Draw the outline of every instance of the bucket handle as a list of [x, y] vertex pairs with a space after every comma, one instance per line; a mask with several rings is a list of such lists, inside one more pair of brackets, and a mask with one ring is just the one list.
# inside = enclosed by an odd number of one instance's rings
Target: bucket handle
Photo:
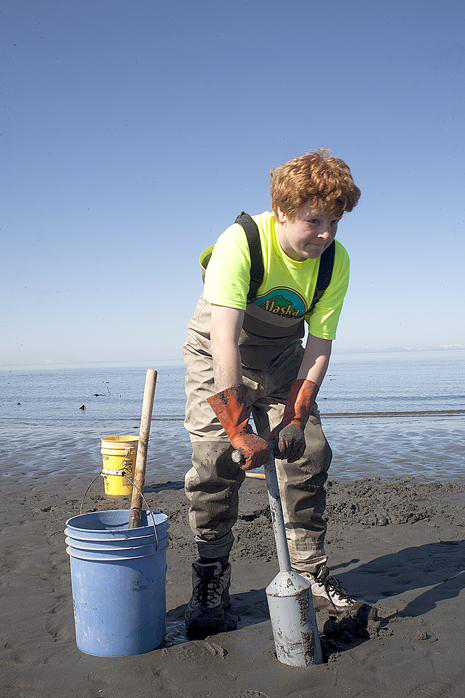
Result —
[[91, 481], [87, 487], [81, 500], [80, 506], [80, 510], [79, 512], [81, 516], [83, 514], [84, 502], [88, 493], [92, 486], [95, 482], [100, 476], [100, 469], [97, 474]]
[[[147, 514], [151, 516], [152, 520], [152, 524], [154, 531], [156, 543], [156, 550], [160, 549], [159, 548], [159, 540], [155, 521], [153, 513], [142, 492], [129, 476], [125, 473], [124, 477], [128, 480], [133, 487], [137, 490], [141, 497], [143, 502], [146, 506]], [[80, 515], [83, 515], [84, 502], [87, 495], [89, 491], [92, 486], [101, 475], [101, 471], [99, 471], [89, 484], [82, 498], [80, 506]]]

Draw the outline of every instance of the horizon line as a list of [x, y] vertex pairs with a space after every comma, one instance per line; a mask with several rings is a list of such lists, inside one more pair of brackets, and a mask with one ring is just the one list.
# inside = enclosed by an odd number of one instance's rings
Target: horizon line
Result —
[[[132, 360], [128, 359], [108, 360], [103, 360], [54, 362], [0, 363], [0, 370], [35, 368], [40, 368], [49, 369], [71, 367], [89, 367], [93, 366], [98, 367], [110, 366], [119, 367], [139, 367], [150, 366], [157, 362], [167, 366], [171, 366], [182, 365], [182, 358], [176, 359], [173, 358], [167, 359], [158, 358], [149, 360]], [[338, 355], [366, 354], [401, 353], [411, 353], [433, 351], [441, 352], [456, 351], [460, 351], [465, 349], [465, 344], [452, 344], [450, 345], [428, 346], [417, 346], [378, 348], [345, 348], [333, 351], [333, 356]]]

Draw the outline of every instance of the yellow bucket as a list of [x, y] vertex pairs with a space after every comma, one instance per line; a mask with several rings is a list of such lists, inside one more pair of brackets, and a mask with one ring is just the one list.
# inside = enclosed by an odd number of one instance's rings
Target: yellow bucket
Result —
[[[101, 474], [104, 480], [104, 489], [106, 495], [115, 496], [131, 495], [132, 491], [132, 483], [137, 452], [138, 442], [138, 436], [130, 435], [124, 435], [122, 436], [109, 436], [101, 438], [101, 449], [103, 465]], [[127, 480], [126, 474], [131, 479]]]

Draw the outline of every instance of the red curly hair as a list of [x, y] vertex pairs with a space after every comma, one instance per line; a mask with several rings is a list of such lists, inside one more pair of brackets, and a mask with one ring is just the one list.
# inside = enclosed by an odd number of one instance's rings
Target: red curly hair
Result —
[[296, 216], [298, 210], [305, 204], [309, 204], [315, 208], [320, 208], [341, 217], [344, 212], [350, 212], [357, 204], [361, 194], [360, 189], [354, 184], [349, 167], [343, 160], [332, 157], [329, 151], [322, 149], [295, 158], [271, 170], [271, 194], [273, 211], [277, 214], [278, 207], [292, 219]]

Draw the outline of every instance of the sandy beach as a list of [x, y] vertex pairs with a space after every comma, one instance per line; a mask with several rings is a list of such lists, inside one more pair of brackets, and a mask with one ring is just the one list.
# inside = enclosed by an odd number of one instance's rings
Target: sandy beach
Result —
[[[82, 476], [68, 485], [63, 479], [14, 482], [2, 476], [1, 576], [0, 687], [1, 698], [68, 698], [205, 697], [256, 698], [365, 696], [435, 698], [465, 695], [463, 636], [465, 565], [465, 484], [425, 482], [411, 478], [388, 482], [377, 479], [329, 482], [327, 515], [329, 524], [327, 544], [332, 570], [357, 597], [370, 603], [375, 609], [357, 621], [334, 623], [322, 611], [317, 615], [326, 663], [307, 669], [291, 669], [276, 661], [264, 589], [277, 571], [264, 482], [248, 479], [241, 490], [240, 517], [235, 529], [236, 542], [232, 554], [232, 603], [240, 618], [239, 629], [196, 641], [187, 641], [183, 633], [182, 614], [190, 593], [190, 565], [194, 554], [181, 480], [147, 483], [146, 496], [152, 508], [165, 512], [170, 518], [167, 583], [167, 636], [165, 646], [148, 654], [127, 658], [103, 659], [81, 654], [75, 645], [68, 555], [65, 551], [63, 531], [66, 519], [76, 514], [90, 478]], [[105, 498], [99, 480], [85, 501], [86, 509], [128, 508], [124, 498]]]

